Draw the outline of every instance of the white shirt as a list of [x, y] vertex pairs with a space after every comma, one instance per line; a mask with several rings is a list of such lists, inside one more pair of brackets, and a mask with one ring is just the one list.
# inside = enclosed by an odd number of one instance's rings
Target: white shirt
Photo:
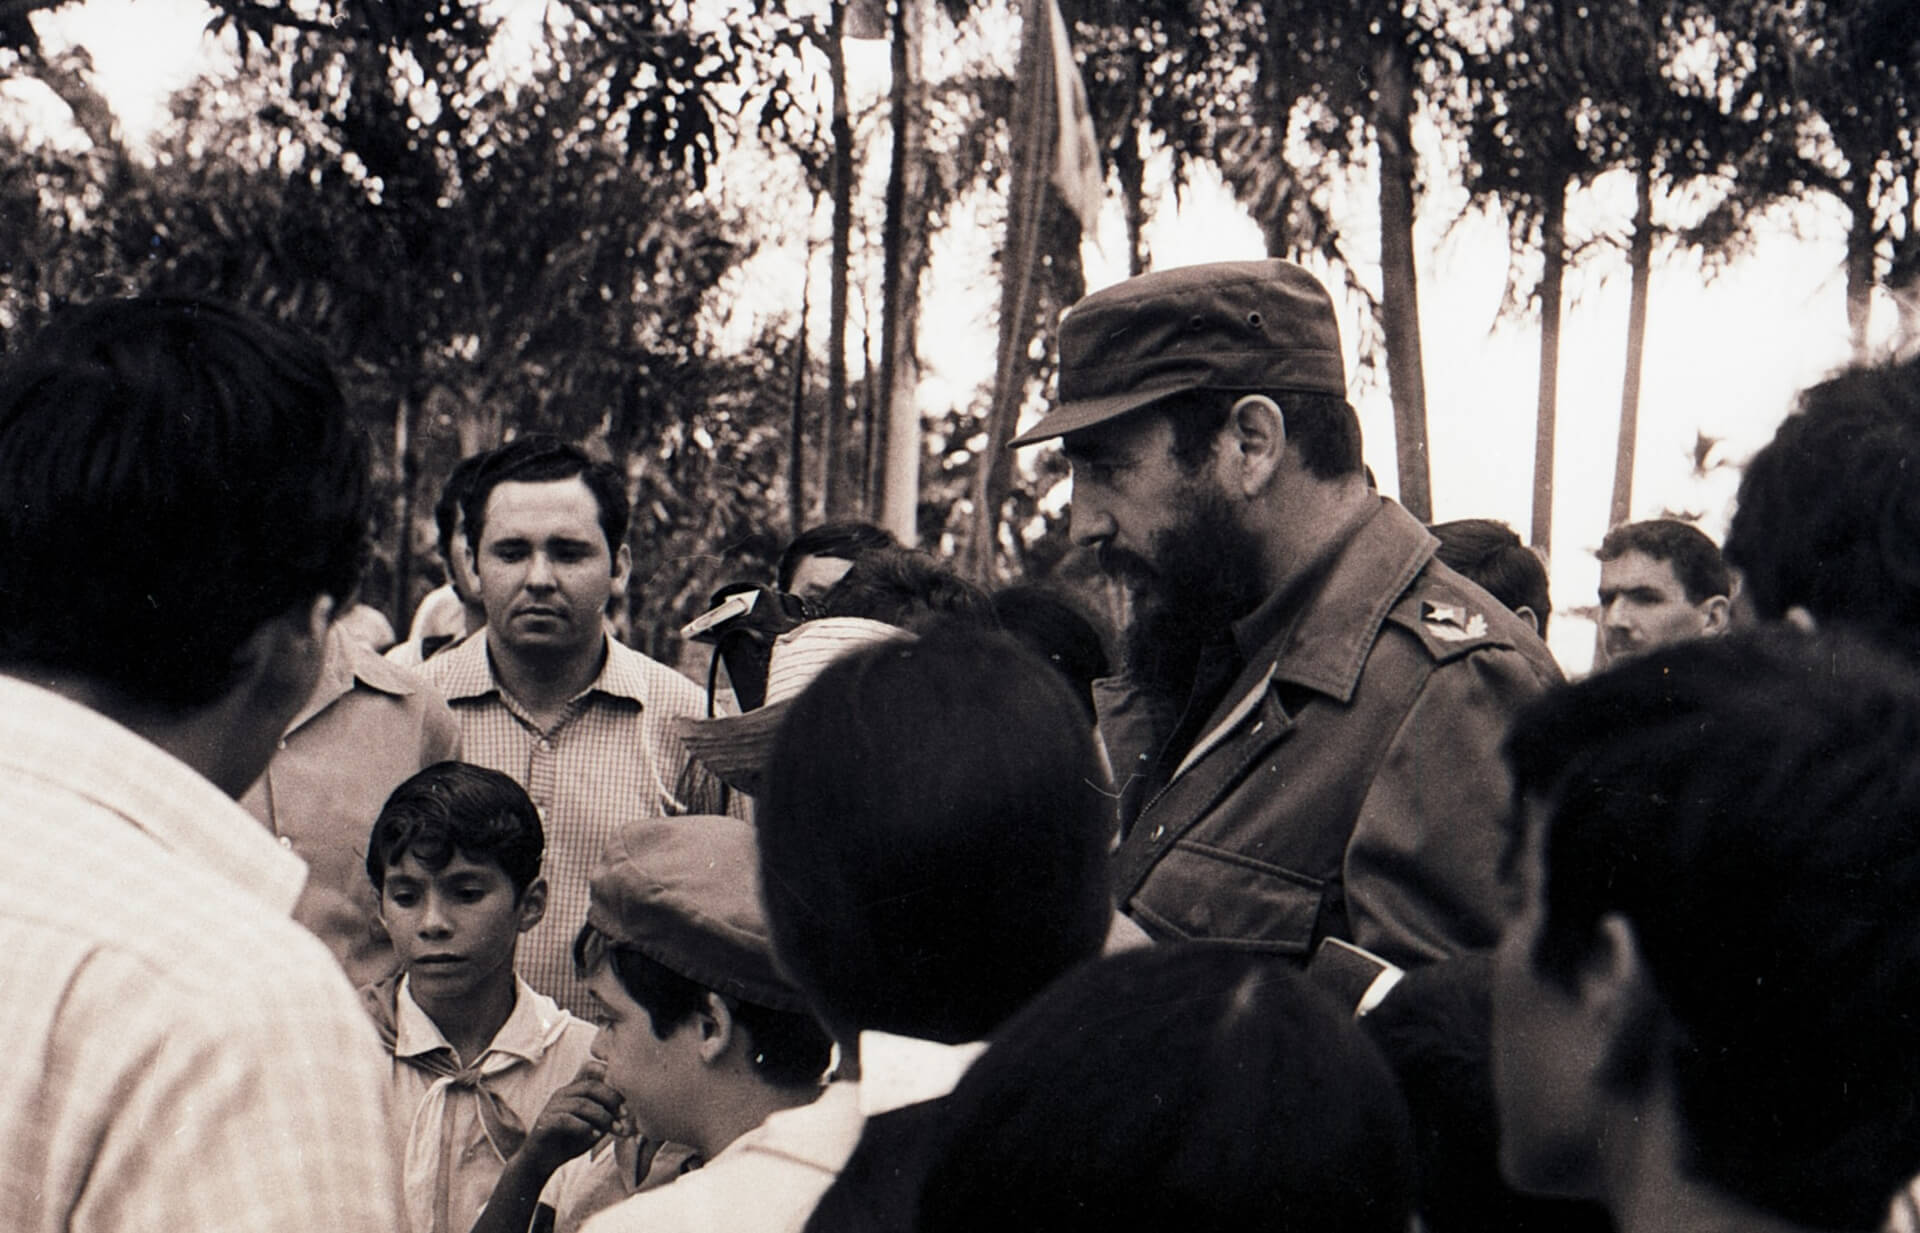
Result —
[[985, 1049], [984, 1043], [949, 1045], [865, 1031], [860, 1040], [862, 1080], [834, 1082], [811, 1104], [778, 1112], [722, 1150], [705, 1167], [663, 1187], [636, 1195], [590, 1220], [583, 1233], [798, 1233], [852, 1154], [868, 1117], [949, 1094], [969, 1064]]
[[386, 1062], [370, 1021], [328, 950], [289, 916], [304, 881], [305, 867], [227, 796], [166, 752], [89, 709], [12, 677], [0, 680], [0, 1030], [0, 1208], [8, 1228], [26, 1233], [164, 1229], [280, 1231], [323, 1224], [342, 1233], [390, 1233], [399, 1220], [397, 1178], [386, 1125]]

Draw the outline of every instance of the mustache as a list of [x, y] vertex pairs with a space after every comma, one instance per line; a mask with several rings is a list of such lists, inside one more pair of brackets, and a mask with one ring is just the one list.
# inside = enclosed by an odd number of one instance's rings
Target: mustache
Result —
[[1112, 578], [1124, 582], [1142, 583], [1156, 581], [1161, 573], [1144, 557], [1129, 550], [1102, 544], [1097, 553], [1097, 562], [1103, 573]]

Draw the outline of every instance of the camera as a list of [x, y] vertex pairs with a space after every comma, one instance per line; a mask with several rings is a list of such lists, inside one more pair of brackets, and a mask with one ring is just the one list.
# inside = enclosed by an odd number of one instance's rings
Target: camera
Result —
[[682, 635], [690, 640], [708, 643], [716, 647], [708, 678], [708, 712], [713, 714], [717, 666], [724, 662], [737, 702], [743, 711], [758, 708], [764, 701], [771, 650], [776, 638], [816, 615], [804, 599], [766, 586], [745, 582], [725, 585], [710, 597], [710, 609], [683, 627]]

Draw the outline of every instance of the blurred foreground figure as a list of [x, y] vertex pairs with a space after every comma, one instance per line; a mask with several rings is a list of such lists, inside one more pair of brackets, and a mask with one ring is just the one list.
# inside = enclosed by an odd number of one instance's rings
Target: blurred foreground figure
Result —
[[1540, 1193], [1601, 1199], [1623, 1233], [1657, 1230], [1876, 1230], [1887, 1217], [1890, 1199], [1920, 1167], [1920, 1052], [1914, 1049], [1911, 1009], [1920, 1003], [1920, 761], [1920, 685], [1900, 664], [1862, 646], [1788, 636], [1735, 637], [1665, 647], [1554, 694], [1519, 717], [1510, 746], [1519, 813], [1513, 858], [1517, 906], [1496, 956], [1493, 1056], [1505, 1173], [1515, 1185]]
[[1436, 540], [1403, 509], [1367, 486], [1358, 419], [1347, 399], [1336, 317], [1326, 289], [1304, 268], [1276, 260], [1176, 268], [1131, 279], [1081, 300], [1061, 325], [1060, 404], [1014, 445], [1059, 437], [1073, 468], [1072, 537], [1134, 591], [1134, 617], [1125, 639], [1126, 677], [1099, 690], [1100, 727], [1121, 793], [1116, 883], [1125, 908], [1156, 939], [1214, 938], [1304, 961], [1325, 938], [1348, 939], [1402, 966], [1494, 944], [1498, 923], [1497, 861], [1508, 783], [1497, 751], [1513, 711], [1560, 677], [1534, 630], [1483, 590], [1434, 559]]
[[[840, 1067], [818, 1101], [771, 1116], [698, 1172], [604, 1212], [587, 1233], [744, 1233], [799, 1230], [843, 1169], [890, 1177], [893, 1164], [917, 1138], [987, 1035], [1069, 968], [1098, 952], [1114, 915], [1107, 882], [1109, 814], [1092, 737], [1067, 684], [1005, 634], [934, 626], [915, 641], [884, 641], [836, 659], [795, 699], [779, 728], [756, 817], [763, 896], [777, 959], [840, 1048]], [[881, 1142], [867, 1167], [848, 1164], [864, 1134]], [[853, 1227], [851, 1216], [822, 1210], [818, 1228], [840, 1233]]]
[[0, 829], [7, 837], [0, 894], [0, 1209], [9, 1228], [52, 1230], [390, 1230], [398, 1227], [397, 1189], [385, 1129], [384, 1065], [373, 1031], [331, 953], [289, 917], [307, 871], [234, 801], [262, 771], [320, 671], [330, 619], [353, 595], [365, 545], [366, 464], [329, 367], [313, 345], [209, 303], [133, 299], [92, 305], [57, 323], [0, 377]]
[[1005, 1026], [955, 1090], [925, 1171], [914, 1222], [899, 1227], [925, 1233], [968, 1233], [986, 1229], [1075, 1230], [1177, 1229], [1199, 1233], [1310, 1229], [1326, 1233], [1406, 1233], [1413, 1185], [1413, 1156], [1406, 1113], [1389, 1067], [1341, 1009], [1280, 960], [1212, 946], [1175, 944], [1115, 956], [1068, 976]]
[[1797, 408], [1744, 470], [1725, 554], [1743, 578], [1735, 613], [1740, 621], [1791, 621], [1801, 625], [1852, 629], [1920, 662], [1920, 359], [1894, 364], [1856, 368], [1804, 391]]
[[1616, 525], [1604, 538], [1597, 554], [1601, 567], [1598, 587], [1601, 665], [1610, 664], [1683, 639], [1724, 634], [1729, 626], [1731, 579], [1717, 544], [1695, 527], [1673, 518]]

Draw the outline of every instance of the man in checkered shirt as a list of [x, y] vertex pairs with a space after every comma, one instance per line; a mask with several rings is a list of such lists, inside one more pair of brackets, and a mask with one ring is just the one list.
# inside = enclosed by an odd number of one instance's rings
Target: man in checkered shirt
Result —
[[604, 617], [611, 597], [624, 592], [631, 570], [625, 477], [612, 465], [594, 462], [579, 448], [547, 435], [519, 437], [496, 451], [477, 474], [463, 502], [466, 537], [487, 618], [486, 628], [426, 662], [424, 668], [460, 721], [463, 758], [510, 775], [523, 785], [540, 811], [548, 843], [544, 869], [551, 890], [546, 917], [522, 940], [516, 965], [524, 980], [578, 1015], [588, 1012], [584, 987], [573, 972], [570, 946], [586, 916], [588, 877], [603, 845], [623, 822], [651, 816], [721, 812], [719, 783], [701, 772], [687, 774], [688, 756], [675, 731], [675, 718], [705, 714], [705, 694], [694, 682], [618, 642], [607, 631]]
[[279, 735], [315, 686], [331, 616], [348, 605], [364, 553], [367, 501], [365, 445], [349, 428], [334, 377], [315, 346], [209, 302], [142, 299], [101, 302], [59, 321], [0, 376], [0, 890], [0, 1224], [18, 1230], [281, 1230], [313, 1227], [358, 1233], [398, 1228], [397, 1183], [385, 1125], [385, 1061], [372, 1026], [327, 947], [290, 918], [307, 870], [235, 801], [267, 766]]

